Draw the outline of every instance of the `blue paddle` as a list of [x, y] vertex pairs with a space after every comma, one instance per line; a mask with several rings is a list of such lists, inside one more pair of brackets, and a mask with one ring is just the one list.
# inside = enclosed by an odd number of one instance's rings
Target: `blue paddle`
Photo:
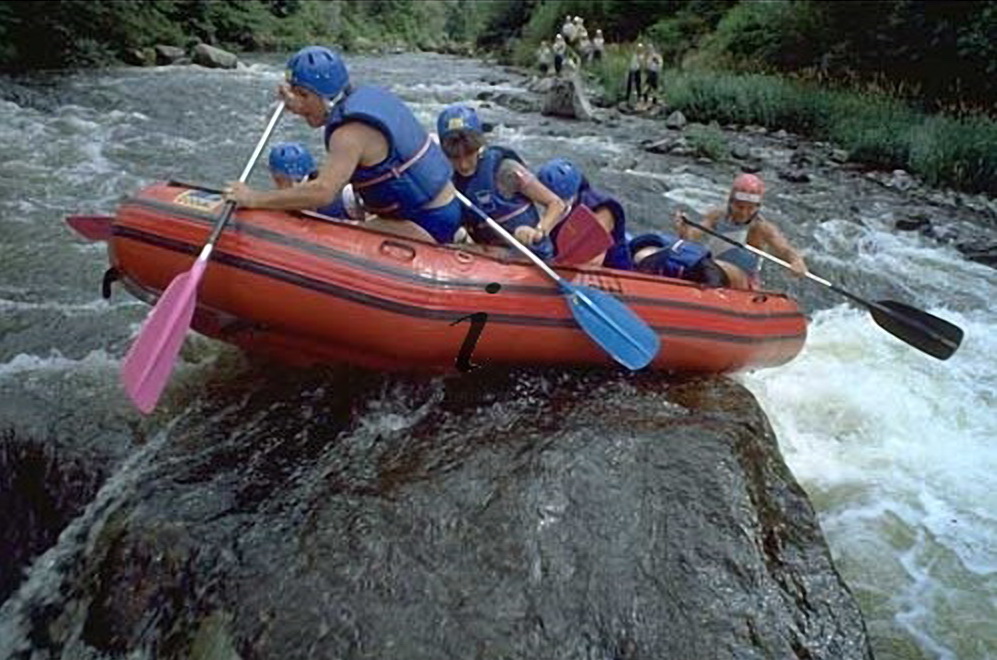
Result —
[[657, 334], [629, 308], [613, 296], [597, 289], [569, 283], [508, 232], [497, 222], [477, 207], [459, 191], [454, 191], [460, 201], [480, 217], [505, 240], [542, 270], [559, 285], [566, 298], [576, 322], [595, 342], [617, 361], [632, 370], [638, 370], [648, 365], [656, 356], [660, 348], [660, 340]]

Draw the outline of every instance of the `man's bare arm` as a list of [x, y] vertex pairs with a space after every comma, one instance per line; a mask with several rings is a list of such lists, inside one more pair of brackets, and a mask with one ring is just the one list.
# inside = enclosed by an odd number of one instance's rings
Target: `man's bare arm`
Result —
[[764, 219], [757, 227], [764, 248], [775, 256], [789, 263], [796, 274], [802, 275], [807, 272], [806, 264], [799, 252], [791, 245], [777, 226]]
[[358, 125], [348, 124], [333, 132], [329, 142], [329, 152], [315, 179], [287, 189], [264, 191], [254, 190], [237, 182], [230, 185], [231, 192], [227, 193], [226, 197], [245, 207], [281, 210], [315, 209], [331, 203], [350, 179], [360, 160], [364, 146], [363, 135]]

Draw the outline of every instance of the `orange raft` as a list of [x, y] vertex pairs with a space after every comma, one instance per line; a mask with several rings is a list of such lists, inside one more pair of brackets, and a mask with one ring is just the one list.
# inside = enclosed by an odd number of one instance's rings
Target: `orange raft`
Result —
[[[465, 371], [473, 365], [617, 364], [578, 327], [558, 286], [528, 261], [494, 258], [452, 246], [433, 245], [310, 214], [241, 209], [235, 213], [217, 243], [199, 290], [192, 328], [202, 334], [297, 364], [345, 362], [378, 369], [429, 371]], [[649, 368], [685, 372], [725, 372], [784, 364], [798, 354], [806, 339], [806, 320], [793, 300], [779, 293], [706, 288], [688, 282], [602, 268], [557, 268], [565, 279], [613, 293], [658, 332], [663, 347]], [[223, 204], [218, 192], [172, 181], [151, 185], [121, 203], [112, 226], [108, 252], [115, 272], [133, 294], [151, 304], [175, 277], [188, 270], [205, 243]]]

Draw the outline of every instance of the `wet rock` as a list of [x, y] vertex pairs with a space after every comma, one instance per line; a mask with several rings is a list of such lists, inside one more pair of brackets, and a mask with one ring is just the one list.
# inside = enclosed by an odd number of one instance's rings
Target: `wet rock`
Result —
[[840, 164], [846, 163], [849, 159], [849, 154], [847, 150], [835, 148], [830, 151], [829, 158], [832, 162]]
[[23, 108], [32, 108], [47, 113], [55, 111], [65, 102], [61, 95], [53, 90], [40, 91], [29, 86], [16, 83], [9, 79], [0, 78], [0, 99], [11, 102]]
[[666, 104], [655, 104], [644, 113], [647, 118], [654, 119], [659, 119], [670, 114], [670, 107]]
[[963, 254], [972, 261], [995, 268], [997, 268], [997, 246], [992, 246], [988, 248], [981, 250], [975, 248], [963, 251]]
[[526, 87], [529, 91], [540, 94], [545, 94], [554, 86], [555, 79], [551, 77], [539, 77], [529, 83]]
[[90, 501], [106, 477], [104, 468], [80, 456], [78, 451], [68, 451], [49, 441], [37, 442], [16, 435], [13, 431], [0, 432], [0, 511], [2, 515], [0, 532], [0, 604], [19, 586], [28, 563], [52, 545], [67, 523], [79, 514]]
[[128, 64], [135, 66], [152, 66], [156, 64], [156, 54], [153, 49], [145, 48], [132, 48], [126, 50], [123, 55], [123, 61]]
[[427, 37], [423, 37], [418, 40], [416, 44], [417, 48], [422, 51], [431, 52], [436, 52], [440, 47], [438, 42], [431, 38]]
[[378, 46], [373, 40], [362, 36], [357, 36], [352, 39], [351, 44], [352, 48], [350, 49], [360, 52], [370, 52], [376, 50]]
[[668, 153], [677, 146], [681, 144], [687, 145], [685, 138], [679, 137], [666, 137], [661, 139], [642, 143], [642, 148], [649, 153], [662, 154]]
[[818, 156], [813, 150], [806, 148], [799, 148], [791, 154], [789, 161], [791, 167], [797, 169], [814, 166], [820, 161]]
[[778, 177], [783, 180], [794, 183], [806, 183], [811, 180], [810, 175], [806, 170], [799, 168], [791, 168], [789, 169], [780, 169], [777, 173]]
[[540, 108], [540, 100], [531, 94], [526, 93], [484, 90], [476, 95], [477, 100], [489, 101], [518, 112], [537, 112]]
[[930, 219], [924, 214], [918, 214], [910, 217], [898, 219], [895, 224], [895, 228], [901, 231], [924, 231], [930, 226]]
[[155, 57], [155, 63], [158, 65], [169, 65], [177, 63], [177, 61], [186, 56], [186, 52], [183, 48], [166, 45], [157, 45], [154, 47]]
[[960, 251], [964, 256], [972, 261], [993, 267], [997, 267], [997, 239], [983, 234], [973, 229], [966, 228], [958, 231], [954, 240], [956, 249]]
[[489, 85], [494, 86], [505, 84], [510, 82], [510, 78], [493, 71], [486, 74], [481, 77], [481, 81]]
[[623, 115], [632, 115], [636, 114], [635, 109], [626, 101], [619, 101], [614, 107], [615, 111]]
[[545, 115], [557, 116], [585, 120], [593, 119], [594, 113], [585, 95], [581, 83], [576, 74], [566, 78], [556, 78], [551, 88], [544, 96], [541, 112]]
[[743, 162], [740, 167], [740, 171], [753, 174], [759, 172], [765, 167], [761, 159], [753, 158]]
[[[23, 611], [9, 613], [37, 649], [68, 649], [80, 657], [135, 654], [155, 648], [159, 657], [189, 657], [209, 642], [253, 658], [360, 657], [395, 658], [482, 657], [484, 648], [495, 657], [872, 658], [860, 611], [834, 568], [811, 505], [783, 461], [766, 418], [748, 391], [724, 377], [673, 382], [651, 375], [622, 376], [596, 372], [568, 375], [561, 371], [469, 375], [379, 399], [392, 415], [363, 413], [390, 383], [370, 375], [335, 394], [305, 386], [291, 400], [253, 401], [262, 416], [229, 438], [239, 408], [221, 400], [211, 417], [213, 430], [180, 427], [138, 489], [114, 509], [48, 602], [17, 601]], [[297, 415], [292, 435], [274, 434], [281, 415]]]
[[916, 182], [910, 174], [901, 169], [898, 169], [893, 171], [890, 178], [886, 183], [887, 186], [901, 191], [907, 191], [916, 186]]
[[665, 121], [665, 126], [670, 129], [676, 130], [680, 130], [686, 127], [688, 123], [687, 119], [682, 112], [675, 110]]
[[732, 157], [739, 160], [743, 160], [748, 158], [751, 156], [751, 152], [750, 148], [746, 145], [742, 144], [735, 144], [731, 149], [730, 153]]
[[239, 62], [237, 56], [229, 52], [216, 47], [201, 43], [195, 46], [192, 51], [192, 63], [211, 68], [233, 69], [237, 68]]

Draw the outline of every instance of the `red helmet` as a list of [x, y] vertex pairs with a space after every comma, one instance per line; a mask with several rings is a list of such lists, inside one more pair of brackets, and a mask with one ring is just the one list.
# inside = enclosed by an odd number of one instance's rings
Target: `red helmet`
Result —
[[732, 185], [731, 194], [731, 200], [760, 204], [765, 190], [764, 182], [757, 175], [746, 173], [742, 173], [735, 178]]

